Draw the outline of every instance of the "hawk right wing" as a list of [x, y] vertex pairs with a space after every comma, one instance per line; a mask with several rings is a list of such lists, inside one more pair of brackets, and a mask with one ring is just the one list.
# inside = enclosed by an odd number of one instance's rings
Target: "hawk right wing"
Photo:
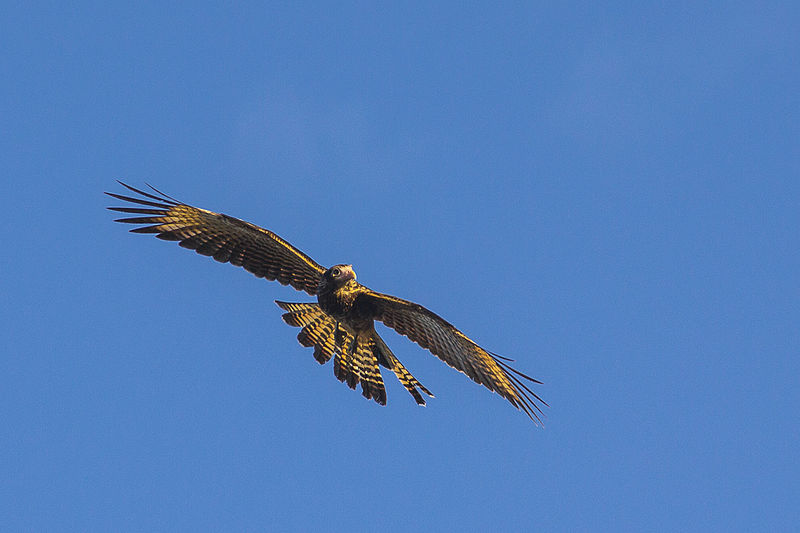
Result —
[[195, 250], [199, 254], [210, 256], [219, 261], [242, 267], [256, 276], [279, 282], [316, 296], [319, 281], [325, 269], [305, 254], [272, 232], [236, 218], [183, 204], [151, 187], [157, 196], [118, 182], [129, 190], [142, 197], [138, 198], [106, 192], [111, 197], [144, 207], [109, 207], [110, 210], [144, 216], [116, 219], [117, 222], [144, 225], [129, 231], [136, 233], [153, 233], [160, 239], [178, 241], [181, 247]]
[[522, 373], [509, 365], [510, 360], [486, 350], [473, 341], [447, 321], [421, 305], [368, 289], [356, 299], [358, 304], [374, 318], [425, 348], [452, 367], [468, 376], [476, 382], [501, 395], [517, 408], [522, 410], [533, 420], [538, 423], [542, 422], [539, 415], [543, 414], [539, 404], [547, 405], [540, 397], [529, 388], [525, 381], [540, 384], [541, 382]]

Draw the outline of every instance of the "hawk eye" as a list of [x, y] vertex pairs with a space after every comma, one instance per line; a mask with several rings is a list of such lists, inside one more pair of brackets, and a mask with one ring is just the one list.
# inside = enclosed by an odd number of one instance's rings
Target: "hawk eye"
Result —
[[340, 274], [341, 273], [339, 268], [335, 268], [332, 270], [332, 274], [334, 277], [338, 277]]

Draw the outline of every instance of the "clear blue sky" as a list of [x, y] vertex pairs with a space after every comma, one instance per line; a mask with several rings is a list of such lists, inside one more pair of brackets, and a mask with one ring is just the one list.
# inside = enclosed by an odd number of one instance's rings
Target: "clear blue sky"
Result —
[[[646, 3], [558, 3], [558, 7], [358, 4], [145, 6], [79, 2], [44, 6], [4, 5], [0, 26], [0, 190], [4, 198], [0, 378], [0, 520], [4, 530], [321, 530], [770, 531], [794, 529], [800, 521], [800, 452], [800, 278], [800, 13], [794, 2]], [[425, 304], [491, 350], [516, 359], [519, 368], [546, 382], [535, 389], [549, 402], [545, 429], [404, 338], [386, 330], [386, 342], [436, 397], [420, 409], [394, 378], [387, 377], [389, 406], [381, 407], [343, 386], [298, 343], [272, 300], [310, 301], [308, 296], [114, 224], [105, 190], [120, 192], [116, 178], [141, 186], [147, 181], [184, 201], [249, 220], [277, 232], [325, 265], [351, 262], [366, 286]]]

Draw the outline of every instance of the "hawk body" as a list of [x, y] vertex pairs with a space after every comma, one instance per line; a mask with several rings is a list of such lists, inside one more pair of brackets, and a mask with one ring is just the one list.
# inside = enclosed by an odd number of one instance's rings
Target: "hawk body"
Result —
[[357, 282], [355, 273], [350, 265], [337, 265], [327, 270], [321, 278], [317, 293], [318, 302], [322, 310], [335, 318], [345, 321], [350, 328], [356, 331], [362, 331], [371, 327], [374, 319], [362, 305], [356, 305], [360, 297], [369, 290]]
[[301, 303], [275, 302], [286, 312], [282, 317], [287, 324], [302, 328], [296, 337], [303, 346], [314, 348], [313, 356], [321, 365], [333, 358], [334, 375], [354, 390], [360, 383], [363, 396], [385, 406], [387, 397], [380, 366], [392, 371], [418, 404], [426, 404], [422, 394], [433, 396], [401, 363], [374, 329], [374, 321], [379, 321], [428, 350], [452, 367], [505, 398], [535, 421], [540, 422], [541, 404], [547, 405], [526, 383], [541, 383], [509, 366], [510, 360], [485, 350], [448, 322], [421, 305], [374, 291], [357, 282], [352, 266], [340, 264], [327, 269], [272, 232], [236, 218], [183, 204], [153, 188], [154, 195], [119, 182], [139, 198], [106, 192], [110, 196], [137, 206], [111, 207], [114, 211], [138, 215], [116, 221], [140, 225], [130, 231], [137, 233], [151, 233], [160, 239], [178, 241], [180, 245], [219, 261], [241, 266], [258, 277], [274, 280], [317, 297], [317, 303]]

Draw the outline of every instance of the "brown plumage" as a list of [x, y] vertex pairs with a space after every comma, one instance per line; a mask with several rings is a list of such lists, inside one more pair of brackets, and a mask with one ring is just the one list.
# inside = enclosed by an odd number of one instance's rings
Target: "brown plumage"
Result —
[[246, 269], [258, 277], [275, 280], [317, 297], [317, 303], [299, 303], [275, 302], [287, 312], [282, 316], [288, 324], [301, 328], [297, 340], [304, 346], [313, 347], [315, 358], [321, 365], [334, 358], [334, 375], [354, 390], [359, 383], [364, 397], [386, 405], [386, 393], [379, 366], [392, 370], [419, 405], [426, 404], [422, 394], [434, 396], [409, 373], [375, 331], [374, 321], [378, 320], [428, 350], [449, 365], [505, 398], [535, 421], [540, 422], [541, 404], [547, 405], [525, 382], [542, 383], [508, 366], [511, 360], [485, 350], [448, 322], [421, 305], [374, 291], [358, 283], [351, 265], [337, 265], [326, 269], [272, 232], [236, 218], [186, 205], [151, 187], [153, 194], [119, 183], [140, 197], [106, 193], [114, 198], [144, 207], [110, 207], [111, 210], [138, 215], [115, 221], [141, 225], [131, 231], [137, 233], [152, 233], [160, 239], [178, 241], [181, 246]]

